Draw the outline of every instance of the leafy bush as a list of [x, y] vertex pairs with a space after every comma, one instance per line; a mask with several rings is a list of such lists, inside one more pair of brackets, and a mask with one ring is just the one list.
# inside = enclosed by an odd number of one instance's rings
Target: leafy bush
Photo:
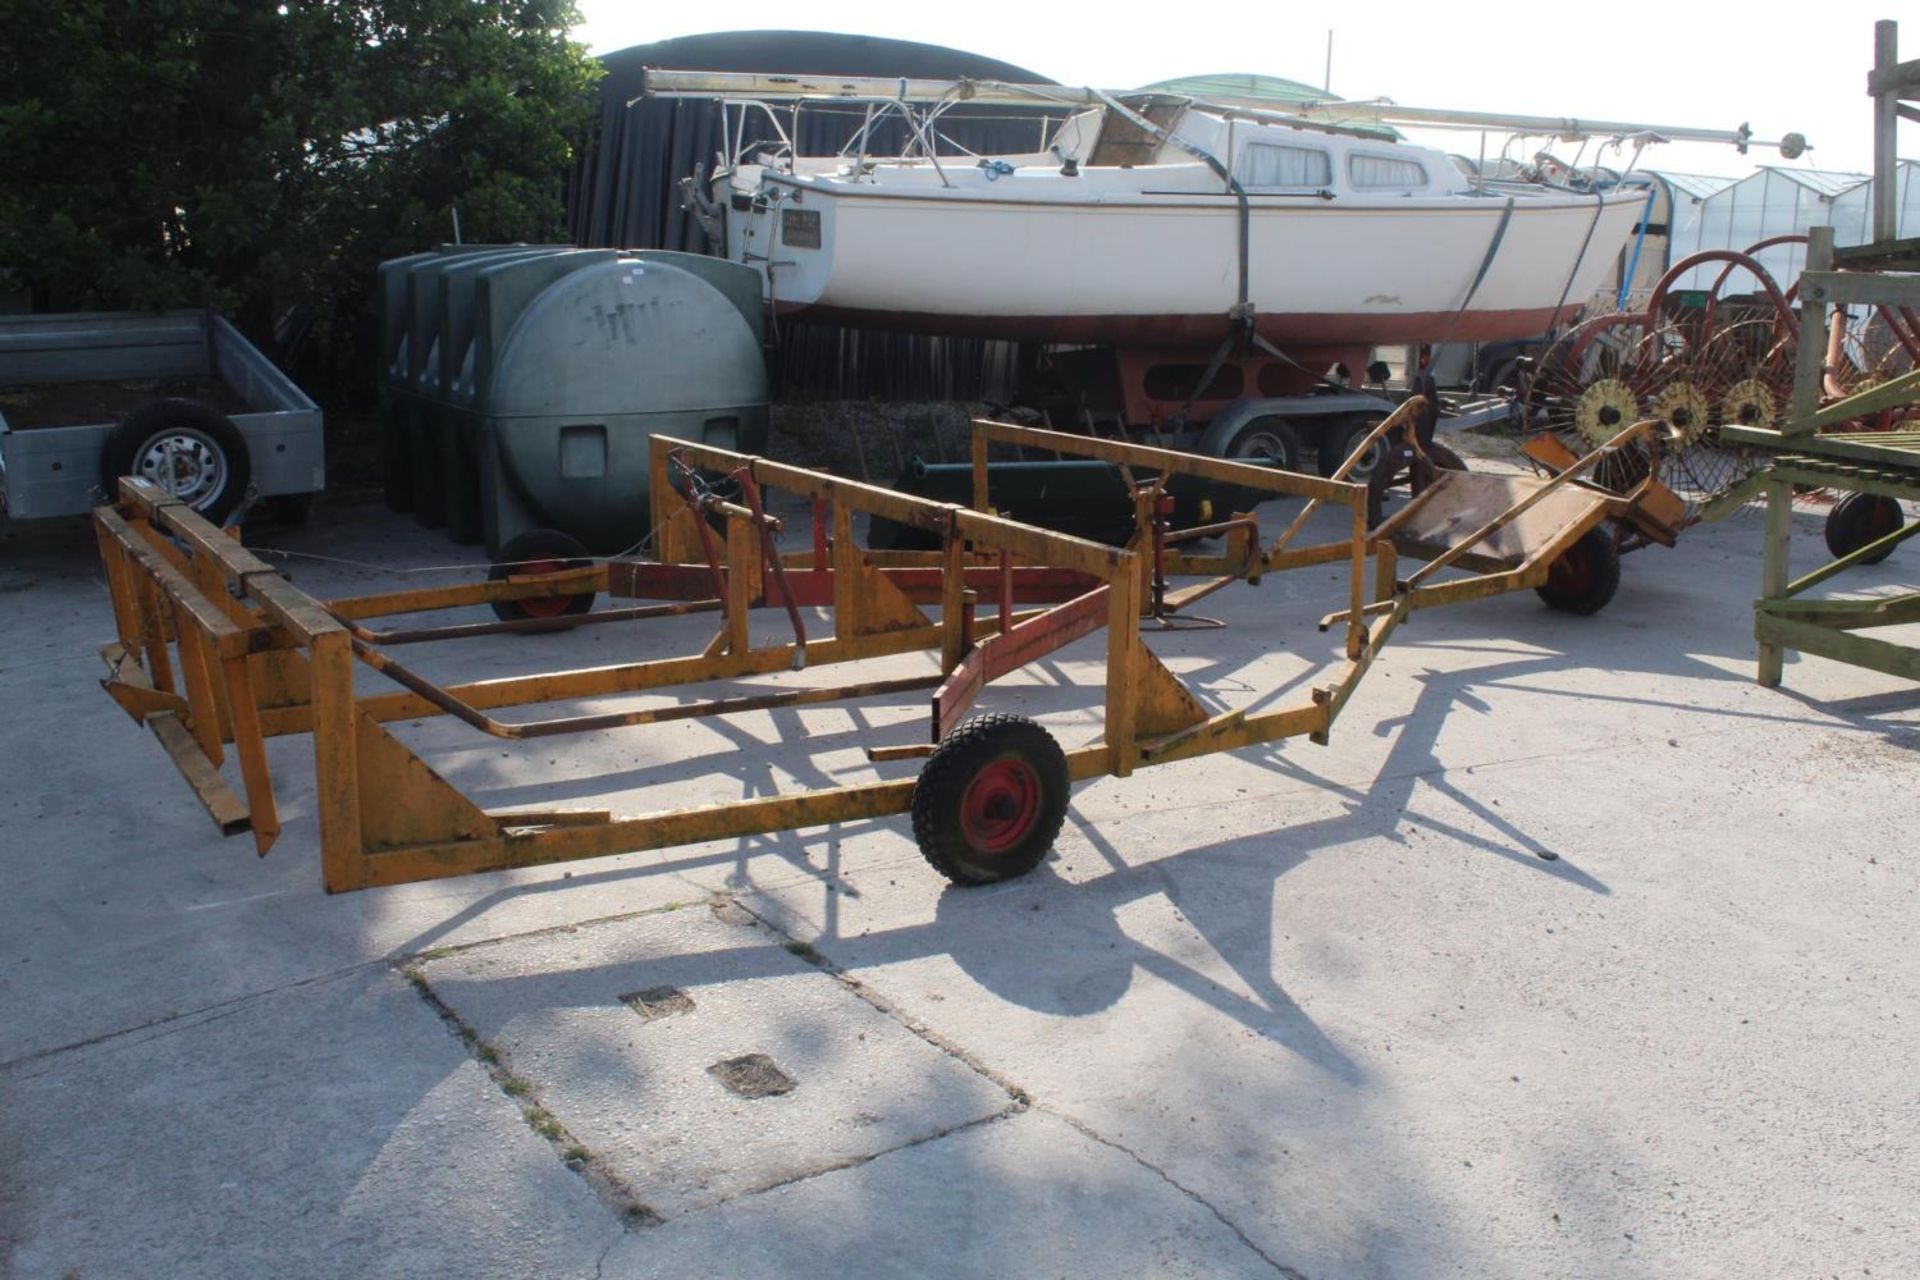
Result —
[[365, 387], [371, 378], [371, 302], [378, 261], [452, 239], [455, 212], [465, 241], [552, 240], [560, 234], [564, 179], [592, 118], [598, 65], [566, 37], [575, 13], [569, 0], [289, 0], [9, 0], [0, 10], [0, 270], [39, 310], [211, 305], [229, 312], [255, 340], [270, 340], [277, 321], [296, 318], [305, 380], [330, 393], [348, 376]]

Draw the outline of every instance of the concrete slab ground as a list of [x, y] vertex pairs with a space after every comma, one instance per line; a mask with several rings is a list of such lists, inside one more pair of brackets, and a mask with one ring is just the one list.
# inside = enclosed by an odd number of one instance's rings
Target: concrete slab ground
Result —
[[[272, 744], [287, 832], [268, 859], [216, 835], [162, 755], [96, 688], [108, 610], [84, 524], [0, 529], [0, 1072], [0, 1276], [41, 1277], [894, 1275], [1692, 1276], [1920, 1274], [1920, 900], [1911, 800], [1920, 769], [1920, 699], [1911, 685], [1809, 658], [1790, 662], [1783, 691], [1753, 686], [1750, 600], [1759, 583], [1759, 522], [1744, 518], [1628, 558], [1620, 597], [1594, 619], [1551, 614], [1528, 594], [1419, 615], [1394, 641], [1323, 748], [1297, 741], [1082, 786], [1052, 860], [1025, 880], [974, 892], [943, 888], [899, 819], [328, 898], [320, 892], [307, 740]], [[866, 762], [866, 745], [920, 740], [922, 709], [870, 701], [511, 747], [435, 720], [399, 731], [484, 804], [658, 808], [910, 772]], [[1152, 636], [1151, 645], [1215, 707], [1299, 698], [1334, 652], [1312, 623], [1338, 596], [1335, 577], [1306, 571], [1208, 599], [1227, 630]], [[338, 508], [304, 531], [260, 531], [309, 589], [334, 595], [441, 579], [479, 558], [378, 509]], [[697, 650], [710, 619], [417, 650], [428, 673], [501, 674]], [[1097, 640], [996, 685], [985, 706], [1034, 716], [1070, 745], [1096, 732]], [[1865, 595], [1912, 580], [1912, 548], [1844, 580]], [[1797, 520], [1801, 560], [1818, 554], [1818, 515]], [[364, 567], [374, 561], [428, 571], [397, 580]], [[911, 656], [872, 674], [924, 670]]]

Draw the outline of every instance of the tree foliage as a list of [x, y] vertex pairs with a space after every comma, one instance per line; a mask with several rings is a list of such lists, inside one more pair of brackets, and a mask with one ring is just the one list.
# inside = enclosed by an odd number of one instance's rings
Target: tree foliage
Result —
[[306, 316], [337, 370], [350, 357], [364, 325], [379, 260], [452, 239], [456, 210], [463, 240], [551, 240], [560, 231], [564, 178], [589, 122], [598, 65], [566, 37], [575, 12], [567, 0], [9, 0], [0, 8], [0, 267], [44, 309], [212, 305], [230, 311], [257, 338], [287, 313]]

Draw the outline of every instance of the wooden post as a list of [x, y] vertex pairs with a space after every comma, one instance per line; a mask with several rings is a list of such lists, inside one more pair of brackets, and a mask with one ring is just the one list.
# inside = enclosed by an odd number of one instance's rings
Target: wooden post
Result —
[[[1812, 434], [1813, 428], [1808, 420], [1817, 409], [1824, 392], [1824, 366], [1827, 350], [1827, 303], [1823, 289], [1803, 289], [1800, 297], [1801, 309], [1800, 331], [1792, 406], [1782, 430], [1785, 435]], [[1831, 227], [1810, 227], [1806, 269], [1807, 273], [1831, 271], [1833, 258], [1833, 232]]]
[[1888, 244], [1898, 237], [1898, 194], [1899, 178], [1896, 143], [1901, 91], [1892, 82], [1898, 67], [1897, 44], [1897, 23], [1891, 20], [1881, 20], [1875, 23], [1874, 94], [1874, 184], [1873, 239], [1876, 244]]
[[[1755, 608], [1757, 615], [1764, 610], [1767, 603], [1782, 596], [1788, 582], [1792, 503], [1792, 486], [1786, 481], [1770, 480], [1766, 486], [1767, 497], [1762, 592]], [[1765, 687], [1777, 687], [1782, 679], [1784, 649], [1779, 643], [1761, 638], [1758, 657], [1758, 682]]]

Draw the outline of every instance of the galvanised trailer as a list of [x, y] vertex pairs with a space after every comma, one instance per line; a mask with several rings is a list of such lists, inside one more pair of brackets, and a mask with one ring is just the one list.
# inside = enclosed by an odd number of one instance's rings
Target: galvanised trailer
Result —
[[280, 497], [296, 503], [325, 487], [322, 416], [315, 403], [221, 316], [206, 310], [159, 313], [82, 313], [0, 317], [0, 509], [19, 519], [82, 514], [116, 494], [119, 476], [140, 476], [218, 525], [252, 499]]

